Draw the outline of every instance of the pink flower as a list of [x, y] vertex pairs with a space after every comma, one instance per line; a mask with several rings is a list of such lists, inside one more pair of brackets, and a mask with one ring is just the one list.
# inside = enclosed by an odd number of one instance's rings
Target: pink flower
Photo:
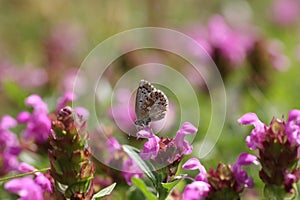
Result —
[[208, 196], [208, 194], [210, 191], [210, 185], [207, 183], [203, 181], [195, 181], [190, 184], [186, 185], [186, 186], [183, 192], [182, 196], [182, 200], [201, 200]]
[[144, 144], [144, 148], [140, 152], [141, 157], [146, 160], [155, 160], [160, 163], [168, 164], [172, 163], [178, 159], [181, 159], [182, 155], [186, 155], [192, 153], [192, 146], [183, 138], [189, 134], [196, 134], [197, 130], [191, 123], [185, 122], [182, 126], [177, 132], [175, 138], [167, 139], [169, 138], [160, 138], [154, 134], [150, 128], [146, 127], [137, 133], [137, 137], [148, 138], [148, 141]]
[[210, 35], [210, 41], [216, 48], [220, 49], [220, 50], [224, 56], [230, 60], [233, 64], [238, 64], [242, 62], [245, 58], [248, 51], [252, 44], [252, 40], [248, 37], [240, 32], [237, 31], [228, 26], [222, 16], [216, 15], [210, 19], [208, 27], [209, 27]]
[[127, 184], [132, 185], [131, 179], [132, 177], [141, 178], [145, 177], [144, 173], [143, 173], [135, 162], [130, 158], [127, 159], [127, 160], [123, 162], [122, 167], [122, 174], [125, 179], [127, 183]]
[[291, 25], [298, 21], [300, 16], [300, 2], [297, 0], [276, 0], [273, 5], [272, 8], [272, 15], [274, 22], [282, 26], [286, 26]]
[[199, 170], [199, 174], [196, 176], [195, 180], [198, 181], [202, 181], [207, 182], [207, 174], [206, 170], [202, 164], [201, 164], [199, 160], [195, 158], [192, 158], [190, 159], [183, 164], [182, 168], [188, 170]]
[[28, 177], [23, 177], [25, 178], [16, 178], [11, 180], [6, 183], [5, 184], [4, 188], [8, 191], [12, 193], [14, 193], [20, 196], [19, 200], [33, 200], [31, 199], [38, 200], [42, 200], [44, 199], [43, 196], [44, 191], [39, 185], [34, 182], [32, 178]]
[[18, 117], [18, 122], [21, 123], [26, 123], [27, 125], [26, 129], [23, 133], [24, 138], [27, 139], [34, 139], [36, 142], [41, 143], [45, 142], [48, 138], [50, 131], [51, 125], [51, 121], [48, 117], [48, 109], [46, 104], [42, 101], [41, 97], [35, 94], [34, 94], [30, 96], [25, 100], [25, 104], [28, 106], [33, 107], [33, 112], [31, 113], [25, 111], [20, 113]]
[[300, 110], [291, 110], [288, 115], [288, 120], [286, 126], [286, 132], [288, 139], [292, 146], [300, 145]]
[[246, 166], [252, 164], [258, 165], [257, 157], [247, 153], [241, 153], [238, 159], [234, 165], [233, 167], [233, 171], [235, 178], [237, 182], [240, 186], [241, 188], [248, 187], [252, 187], [254, 186], [253, 179], [247, 175], [246, 171], [242, 169], [242, 166]]
[[[36, 172], [35, 175], [35, 183], [39, 185], [44, 191], [47, 191], [52, 192], [52, 188], [50, 180], [46, 177], [45, 176], [44, 174], [40, 172]], [[22, 162], [19, 166], [18, 169], [21, 173], [25, 173], [37, 171], [37, 169], [30, 165], [26, 163]]]
[[159, 152], [159, 146], [160, 138], [153, 134], [144, 145], [144, 147], [140, 152], [140, 156], [145, 160], [150, 160], [150, 159], [154, 160], [157, 156]]
[[0, 125], [0, 160], [2, 161], [0, 171], [0, 175], [6, 174], [8, 172], [16, 169], [19, 163], [18, 159], [17, 155], [18, 156], [21, 151], [21, 150], [17, 136], [12, 132], [8, 129], [15, 127], [17, 123], [15, 119], [7, 115], [6, 115], [1, 118]]
[[186, 154], [186, 155], [191, 153], [193, 148], [191, 144], [190, 146], [189, 143], [183, 138], [188, 134], [195, 134], [197, 132], [197, 128], [194, 127], [191, 123], [187, 122], [186, 122], [182, 125], [181, 129], [178, 130], [175, 137], [175, 143], [177, 147], [181, 154]]
[[115, 122], [120, 129], [127, 133], [129, 133], [133, 130], [134, 126], [133, 126], [135, 119], [135, 113], [130, 104], [130, 100], [131, 94], [129, 90], [123, 89], [121, 89], [116, 92], [116, 102], [115, 104], [111, 106], [111, 108], [108, 112], [109, 115]]
[[109, 152], [110, 156], [113, 156], [115, 153], [115, 151], [119, 151], [123, 149], [122, 148], [118, 141], [115, 138], [111, 137], [106, 141], [106, 146]]
[[246, 141], [248, 147], [252, 150], [254, 150], [258, 148], [262, 148], [262, 143], [265, 139], [266, 133], [266, 126], [260, 121], [255, 113], [247, 113], [240, 118], [238, 119], [238, 123], [244, 125], [254, 125], [255, 128], [252, 130], [250, 136], [247, 136]]
[[64, 93], [63, 96], [59, 97], [57, 101], [57, 105], [56, 110], [57, 112], [63, 108], [68, 105], [68, 103], [72, 102], [75, 98], [73, 92], [70, 92], [68, 91]]

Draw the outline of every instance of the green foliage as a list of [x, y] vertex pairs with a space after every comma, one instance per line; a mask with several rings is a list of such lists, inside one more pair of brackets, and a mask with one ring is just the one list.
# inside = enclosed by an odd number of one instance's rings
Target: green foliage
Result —
[[93, 195], [92, 200], [96, 200], [101, 199], [106, 196], [111, 194], [111, 193], [115, 187], [116, 185], [116, 183], [115, 183], [111, 184], [112, 185], [105, 187], [107, 188], [104, 188], [97, 193]]

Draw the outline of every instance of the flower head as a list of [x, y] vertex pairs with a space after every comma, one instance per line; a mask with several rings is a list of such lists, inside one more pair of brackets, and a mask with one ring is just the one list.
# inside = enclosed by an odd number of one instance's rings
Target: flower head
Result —
[[[65, 198], [76, 199], [80, 197], [86, 199], [90, 199], [93, 193], [93, 178], [95, 170], [95, 164], [90, 160], [91, 156], [91, 153], [87, 143], [88, 138], [86, 128], [86, 122], [79, 117], [76, 117], [74, 110], [69, 107], [65, 107], [58, 112], [57, 119], [52, 122], [52, 126], [51, 133], [49, 137], [50, 147], [48, 151], [48, 155], [50, 162], [50, 173], [55, 182], [55, 194], [62, 196]], [[40, 176], [38, 180], [41, 184], [44, 181]], [[65, 185], [62, 189], [61, 185]]]
[[[255, 127], [251, 132], [250, 136], [247, 137], [246, 141], [248, 146], [251, 150], [258, 149], [259, 153], [258, 158], [262, 166], [259, 175], [263, 182], [268, 185], [284, 186], [287, 192], [293, 192], [292, 185], [298, 181], [300, 177], [299, 168], [296, 163], [298, 163], [298, 157], [300, 145], [300, 110], [291, 110], [289, 113], [287, 122], [283, 119], [279, 119], [273, 118], [270, 125], [266, 125], [261, 122], [254, 113], [248, 113], [241, 117], [238, 121], [241, 124], [251, 124]], [[254, 157], [244, 154], [234, 166], [236, 177], [240, 182], [248, 185], [252, 185], [252, 181], [248, 180], [240, 166], [248, 164], [252, 161], [257, 162]]]
[[234, 64], [238, 64], [240, 63], [246, 58], [247, 52], [252, 47], [253, 41], [252, 37], [240, 31], [234, 29], [229, 26], [225, 21], [223, 17], [219, 15], [216, 15], [211, 18], [209, 22], [208, 27], [210, 34], [210, 42], [215, 48], [220, 50], [223, 55], [231, 62]]
[[188, 170], [199, 170], [199, 173], [194, 180], [192, 177], [193, 182], [185, 187], [183, 194], [183, 199], [202, 199], [206, 197], [209, 199], [222, 199], [224, 194], [228, 197], [225, 199], [234, 199], [238, 198], [243, 189], [249, 187], [253, 187], [253, 181], [241, 167], [247, 165], [249, 165], [253, 163], [257, 163], [256, 157], [246, 153], [242, 153], [239, 157], [233, 168], [229, 165], [222, 164], [220, 163], [215, 170], [211, 169], [207, 172], [205, 168], [201, 164], [198, 159], [192, 158], [187, 161], [183, 164], [182, 168]]
[[148, 138], [148, 141], [144, 144], [144, 148], [140, 152], [141, 157], [146, 160], [153, 160], [157, 163], [164, 164], [170, 164], [179, 159], [184, 155], [190, 154], [192, 151], [192, 146], [183, 138], [189, 134], [196, 134], [197, 130], [191, 123], [185, 122], [182, 126], [177, 132], [175, 138], [160, 138], [154, 134], [150, 128], [146, 127], [137, 133], [138, 137]]

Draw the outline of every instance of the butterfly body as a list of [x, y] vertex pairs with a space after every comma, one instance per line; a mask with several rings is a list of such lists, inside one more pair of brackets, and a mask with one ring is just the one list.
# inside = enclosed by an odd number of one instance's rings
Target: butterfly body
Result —
[[152, 84], [147, 81], [143, 80], [141, 80], [138, 87], [136, 97], [135, 111], [137, 119], [135, 122], [135, 125], [142, 126], [148, 126], [151, 121], [155, 121], [163, 119], [165, 117], [168, 106], [168, 100], [165, 94], [161, 91], [155, 88]]

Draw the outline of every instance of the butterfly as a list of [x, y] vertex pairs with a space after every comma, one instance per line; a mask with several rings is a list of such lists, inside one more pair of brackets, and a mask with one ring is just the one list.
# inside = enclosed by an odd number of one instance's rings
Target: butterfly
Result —
[[155, 88], [152, 84], [145, 80], [141, 80], [136, 94], [135, 111], [137, 119], [134, 123], [136, 124], [134, 125], [145, 127], [143, 126], [148, 126], [151, 121], [157, 121], [162, 119], [165, 117], [167, 109], [168, 109], [168, 100], [165, 94], [161, 91]]

